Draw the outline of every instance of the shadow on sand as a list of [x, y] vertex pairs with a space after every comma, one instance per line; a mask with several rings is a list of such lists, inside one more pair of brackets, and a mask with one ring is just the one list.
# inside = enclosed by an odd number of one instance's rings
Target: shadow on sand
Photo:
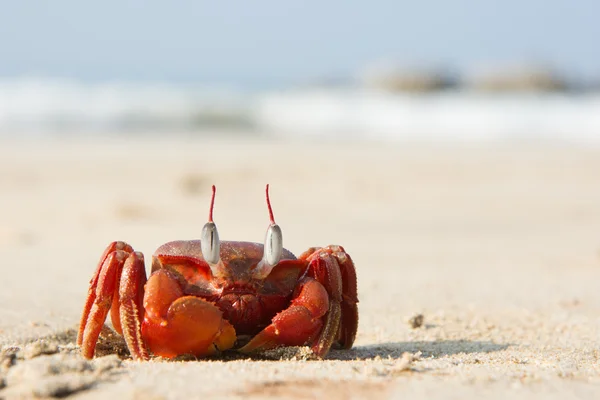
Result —
[[[448, 340], [422, 341], [390, 342], [361, 346], [356, 346], [348, 350], [332, 349], [325, 359], [344, 361], [372, 359], [376, 357], [398, 359], [406, 352], [412, 353], [421, 352], [422, 357], [440, 357], [462, 353], [489, 353], [507, 349], [512, 344], [499, 344], [488, 341]], [[292, 347], [279, 349], [255, 355], [244, 355], [231, 350], [211, 358], [212, 360], [231, 361], [246, 359], [262, 360], [299, 359], [313, 359], [308, 349]], [[96, 349], [96, 356], [102, 356], [116, 353], [122, 359], [130, 358], [124, 339], [105, 325], [98, 341]], [[68, 345], [71, 352], [78, 332], [74, 329], [69, 329], [40, 338], [28, 340], [22, 345], [36, 340], [40, 340], [60, 345]], [[186, 361], [197, 360], [192, 356], [182, 356], [175, 359], [179, 361]]]
[[400, 358], [404, 352], [414, 353], [421, 352], [422, 357], [440, 357], [462, 353], [487, 353], [505, 350], [511, 344], [499, 344], [487, 341], [451, 340], [443, 341], [425, 341], [403, 342], [391, 342], [372, 345], [358, 346], [348, 350], [332, 350], [326, 358], [330, 360], [359, 360], [370, 359], [375, 357], [388, 358]]

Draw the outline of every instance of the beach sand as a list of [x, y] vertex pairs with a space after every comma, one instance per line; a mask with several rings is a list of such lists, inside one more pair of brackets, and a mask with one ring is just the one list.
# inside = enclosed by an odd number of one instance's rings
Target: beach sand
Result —
[[[0, 141], [0, 347], [0, 398], [52, 397], [157, 399], [204, 398], [481, 398], [600, 398], [600, 150], [546, 144], [448, 145], [319, 142], [308, 143], [227, 138], [208, 140], [187, 135], [170, 138], [131, 136], [125, 139], [88, 137]], [[90, 362], [82, 359], [75, 348], [74, 333], [97, 260], [109, 241], [125, 240], [149, 257], [159, 245], [170, 240], [198, 238], [207, 216], [211, 184], [217, 184], [215, 218], [222, 239], [262, 241], [268, 224], [263, 185], [270, 183], [275, 218], [283, 229], [285, 247], [298, 254], [313, 245], [342, 244], [353, 257], [358, 273], [360, 324], [354, 349], [332, 351], [324, 361], [306, 359], [303, 352], [275, 355], [273, 359], [234, 358], [171, 362], [157, 360], [140, 363], [109, 354]]]

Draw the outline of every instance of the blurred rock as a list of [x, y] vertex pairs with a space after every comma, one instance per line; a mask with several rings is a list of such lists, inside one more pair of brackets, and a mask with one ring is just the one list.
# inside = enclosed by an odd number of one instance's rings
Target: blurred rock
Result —
[[360, 78], [362, 84], [367, 87], [393, 92], [429, 92], [442, 90], [454, 87], [456, 86], [456, 80], [450, 73], [444, 70], [440, 69], [424, 67], [425, 68], [413, 68], [393, 66], [376, 66], [378, 67], [369, 68]]
[[507, 67], [495, 66], [491, 68], [485, 68], [465, 76], [463, 84], [466, 89], [489, 92], [551, 92], [564, 91], [569, 89], [569, 85], [564, 78], [554, 71], [544, 66], [528, 65], [521, 66], [511, 66]]

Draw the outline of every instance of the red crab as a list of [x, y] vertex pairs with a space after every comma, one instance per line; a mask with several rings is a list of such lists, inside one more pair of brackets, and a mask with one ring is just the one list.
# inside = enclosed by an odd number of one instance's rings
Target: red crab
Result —
[[132, 357], [137, 360], [149, 360], [149, 353], [168, 358], [189, 354], [199, 357], [234, 348], [243, 353], [257, 352], [281, 346], [309, 345], [316, 356], [324, 357], [335, 344], [347, 349], [353, 345], [358, 323], [356, 271], [352, 260], [341, 246], [314, 247], [307, 250], [297, 258], [282, 246], [282, 232], [274, 220], [267, 184], [266, 197], [270, 220], [264, 244], [220, 240], [212, 217], [216, 190], [213, 185], [209, 219], [202, 231], [201, 240], [168, 242], [157, 249], [152, 260], [152, 273], [147, 280], [143, 255], [124, 242], [112, 242], [102, 255], [90, 285], [80, 324], [77, 341], [84, 357], [92, 359], [100, 332], [109, 311], [114, 329], [124, 337]]

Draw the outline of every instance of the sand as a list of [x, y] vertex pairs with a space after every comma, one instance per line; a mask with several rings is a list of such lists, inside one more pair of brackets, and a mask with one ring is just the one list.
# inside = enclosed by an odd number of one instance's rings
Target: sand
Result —
[[[600, 398], [600, 150], [545, 144], [447, 145], [319, 142], [301, 143], [230, 137], [209, 140], [193, 136], [101, 139], [90, 137], [0, 141], [0, 347], [0, 398], [52, 397], [157, 399], [200, 398], [480, 398]], [[323, 361], [307, 359], [301, 349], [264, 358], [229, 357], [212, 360], [132, 362], [115, 339], [103, 339], [103, 357], [88, 362], [79, 356], [73, 338], [93, 270], [104, 247], [112, 240], [125, 240], [148, 256], [161, 244], [169, 240], [198, 238], [206, 217], [212, 183], [218, 187], [215, 216], [222, 239], [262, 241], [268, 222], [263, 195], [264, 183], [270, 183], [275, 217], [283, 229], [285, 247], [297, 254], [314, 245], [342, 244], [355, 260], [359, 279], [360, 325], [354, 349], [333, 352]]]

